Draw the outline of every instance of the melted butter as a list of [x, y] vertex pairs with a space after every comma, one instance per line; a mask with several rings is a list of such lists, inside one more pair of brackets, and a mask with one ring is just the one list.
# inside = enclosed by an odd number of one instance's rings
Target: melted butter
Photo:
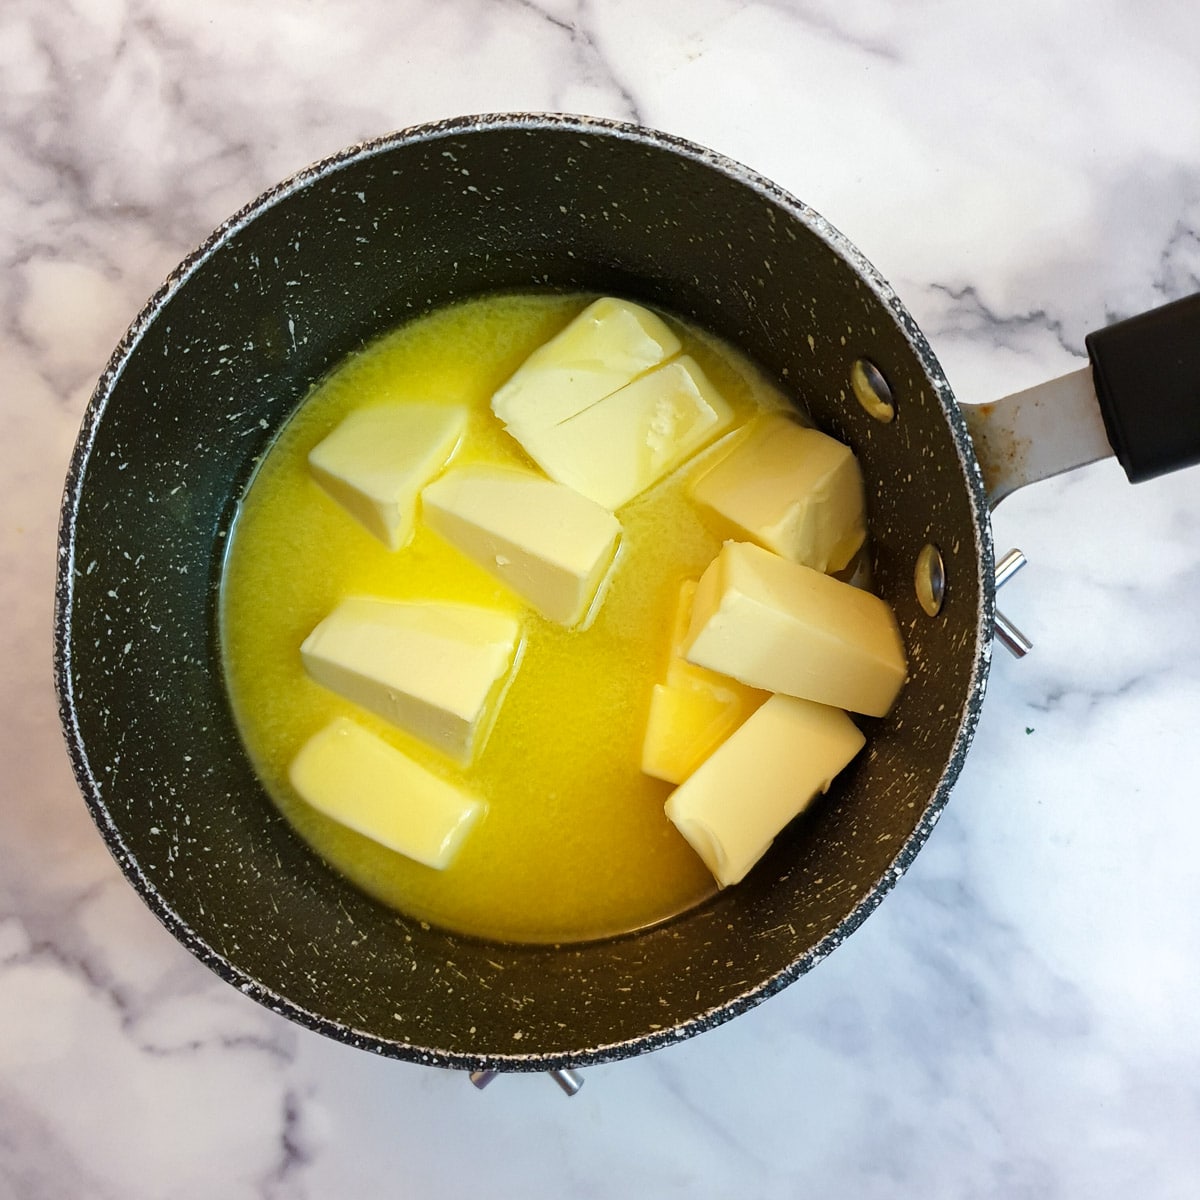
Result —
[[[662, 676], [679, 584], [700, 574], [720, 546], [684, 494], [687, 466], [618, 512], [624, 530], [618, 557], [590, 626], [569, 632], [526, 609], [516, 597], [420, 523], [409, 546], [392, 554], [348, 517], [309, 477], [306, 455], [353, 407], [400, 398], [469, 406], [470, 424], [453, 461], [531, 466], [489, 410], [490, 396], [535, 348], [559, 331], [593, 297], [528, 295], [485, 298], [452, 306], [403, 326], [343, 363], [306, 399], [275, 441], [245, 495], [234, 527], [222, 585], [221, 634], [227, 684], [241, 736], [267, 792], [301, 837], [332, 866], [379, 900], [416, 918], [466, 934], [506, 941], [561, 942], [612, 936], [661, 921], [702, 901], [715, 890], [710, 874], [662, 812], [670, 786], [639, 771], [642, 738], [652, 685]], [[518, 666], [482, 752], [465, 772], [415, 740], [307, 679], [297, 648], [318, 621], [348, 594], [479, 603], [520, 615], [524, 627]], [[321, 816], [298, 798], [287, 783], [287, 766], [305, 740], [339, 714], [358, 721], [436, 772], [484, 797], [489, 809], [449, 868], [439, 872], [408, 860]], [[787, 403], [748, 362], [707, 335], [673, 322], [685, 345], [744, 421], [758, 411]]]

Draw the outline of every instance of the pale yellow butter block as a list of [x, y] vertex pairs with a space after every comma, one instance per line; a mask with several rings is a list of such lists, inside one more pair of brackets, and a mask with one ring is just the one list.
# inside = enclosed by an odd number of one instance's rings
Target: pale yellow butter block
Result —
[[738, 726], [752, 710], [732, 692], [655, 684], [652, 691], [643, 744], [641, 768], [644, 773], [677, 785], [687, 779]]
[[610, 510], [618, 509], [673, 471], [732, 424], [733, 410], [691, 357], [684, 355], [642, 376], [574, 416], [540, 433], [536, 442], [523, 443], [533, 459], [552, 478], [571, 487]]
[[312, 632], [301, 646], [303, 664], [312, 679], [465, 765], [482, 745], [515, 656], [520, 635], [519, 621], [509, 615], [484, 608], [457, 604], [392, 601], [365, 597], [351, 597], [342, 601]]
[[405, 402], [364, 408], [351, 413], [310, 452], [308, 460], [313, 477], [333, 499], [392, 551], [406, 544], [413, 526], [417, 497], [421, 489], [445, 466], [467, 426], [466, 407], [414, 402]]
[[578, 624], [588, 612], [614, 558], [622, 527], [612, 513], [566, 486], [529, 471], [479, 465], [451, 469], [422, 492], [422, 520], [471, 559], [526, 600], [545, 617], [569, 628]]
[[747, 686], [727, 675], [689, 662], [685, 655], [685, 648], [688, 641], [698, 582], [694, 580], [685, 580], [681, 585], [672, 625], [669, 658], [664, 678], [668, 686], [734, 693], [750, 705], [756, 705], [767, 698], [768, 692]]
[[700, 578], [684, 653], [689, 662], [729, 675], [748, 685], [880, 717], [887, 714], [905, 681], [907, 666], [903, 641], [892, 610], [881, 598], [747, 542], [727, 542]]
[[739, 882], [762, 856], [783, 828], [821, 794], [864, 745], [865, 738], [843, 710], [777, 694], [766, 701], [666, 800], [665, 813], [707, 865], [721, 888]]
[[746, 437], [691, 485], [693, 498], [732, 526], [739, 535], [792, 560], [824, 572], [837, 572], [846, 567], [867, 537], [863, 481], [857, 458], [846, 444], [775, 412], [758, 418]]
[[293, 787], [304, 801], [328, 817], [394, 851], [438, 870], [449, 866], [464, 839], [485, 812], [485, 803], [432, 773], [372, 733], [343, 717], [335, 720], [305, 743], [291, 764], [288, 774]]
[[644, 307], [607, 296], [592, 303], [559, 334], [537, 349], [493, 396], [491, 409], [518, 441], [531, 432], [553, 426], [574, 415], [676, 354], [681, 347], [678, 338], [660, 318]]
[[727, 676], [687, 662], [682, 649], [689, 627], [696, 582], [689, 580], [682, 583], [671, 636], [670, 651], [664, 682], [653, 686], [643, 742], [641, 768], [645, 773], [678, 785], [770, 695]]

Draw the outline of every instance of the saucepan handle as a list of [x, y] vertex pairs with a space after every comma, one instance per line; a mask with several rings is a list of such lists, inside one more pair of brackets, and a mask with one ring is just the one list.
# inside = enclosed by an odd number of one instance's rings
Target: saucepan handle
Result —
[[1053, 381], [987, 404], [962, 406], [992, 506], [1019, 487], [1115, 454], [1132, 483], [1200, 463], [1200, 297], [1199, 293], [1093, 332], [1085, 339], [1090, 365]]
[[1200, 462], [1200, 293], [1172, 303], [1089, 334], [1085, 340], [1095, 388], [1108, 439], [1130, 481], [1135, 483]]

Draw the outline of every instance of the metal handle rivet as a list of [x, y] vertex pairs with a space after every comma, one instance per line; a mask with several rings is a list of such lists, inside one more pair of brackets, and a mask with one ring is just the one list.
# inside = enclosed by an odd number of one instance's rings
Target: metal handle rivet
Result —
[[[994, 633], [997, 639], [1017, 658], [1024, 657], [1032, 647], [1031, 641], [997, 609], [995, 613]], [[995, 566], [995, 585], [997, 589], [1004, 585], [1017, 571], [1027, 564], [1027, 559], [1019, 549], [1010, 550]]]
[[[582, 1088], [584, 1080], [578, 1071], [568, 1068], [563, 1068], [546, 1072], [567, 1096], [573, 1096]], [[471, 1071], [469, 1077], [472, 1084], [479, 1090], [486, 1088], [497, 1076], [499, 1072], [491, 1069]]]
[[914, 573], [914, 581], [917, 598], [923, 610], [931, 617], [939, 614], [944, 600], [946, 580], [943, 558], [936, 544], [928, 543], [921, 550], [916, 561]]
[[883, 423], [889, 423], [895, 418], [896, 412], [892, 390], [881, 372], [870, 360], [862, 358], [853, 362], [850, 373], [850, 382], [854, 394], [865, 411], [875, 419]]

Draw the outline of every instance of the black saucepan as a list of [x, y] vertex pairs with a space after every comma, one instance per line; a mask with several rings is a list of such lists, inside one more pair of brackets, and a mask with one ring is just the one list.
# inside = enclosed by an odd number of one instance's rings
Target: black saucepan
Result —
[[[886, 282], [835, 229], [779, 188], [728, 160], [669, 136], [608, 122], [546, 115], [451, 120], [355, 147], [279, 185], [225, 224], [166, 281], [119, 344], [88, 407], [66, 483], [57, 587], [56, 675], [67, 742], [79, 784], [110, 850], [148, 905], [181, 942], [234, 986], [285, 1016], [337, 1039], [405, 1060], [472, 1069], [531, 1070], [600, 1062], [652, 1049], [736, 1016], [806, 972], [864, 920], [913, 859], [944, 807], [975, 729], [988, 668], [994, 615], [993, 552], [984, 482], [961, 414], [927, 342]], [[541, 287], [621, 294], [687, 317], [735, 342], [803, 403], [820, 426], [854, 447], [868, 482], [874, 582], [899, 615], [912, 674], [891, 716], [869, 724], [869, 746], [822, 804], [788, 829], [746, 881], [661, 927], [610, 941], [557, 947], [481, 943], [406, 920], [360, 893], [314, 858], [267, 801], [238, 740], [219, 673], [215, 613], [224, 543], [239, 495], [274, 434], [317, 379], [376, 334], [449, 301], [492, 291]], [[938, 615], [928, 615], [914, 591], [914, 566], [927, 543], [940, 548], [947, 585]], [[872, 363], [890, 388], [896, 415], [884, 424], [854, 398], [854, 363]]]

